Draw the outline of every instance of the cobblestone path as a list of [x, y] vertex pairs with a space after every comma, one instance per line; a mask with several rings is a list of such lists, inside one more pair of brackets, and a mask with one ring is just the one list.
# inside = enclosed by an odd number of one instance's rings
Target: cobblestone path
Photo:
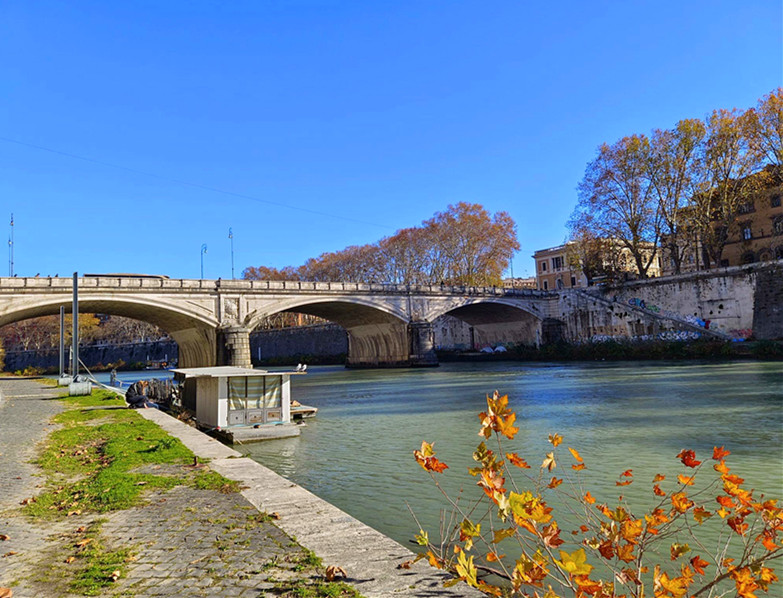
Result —
[[315, 574], [310, 555], [239, 494], [229, 494], [183, 486], [147, 494], [137, 507], [100, 516], [75, 516], [55, 522], [34, 523], [20, 513], [20, 502], [36, 494], [43, 481], [32, 463], [36, 447], [53, 428], [48, 420], [63, 409], [59, 402], [51, 400], [63, 390], [44, 387], [32, 380], [0, 379], [0, 518], [0, 547], [0, 587], [12, 588], [14, 598], [51, 598], [76, 595], [69, 591], [74, 566], [69, 560], [81, 532], [88, 527], [100, 526], [100, 537], [106, 551], [129, 549], [133, 557], [126, 574], [97, 595], [125, 597], [182, 596], [258, 597], [287, 595], [284, 586], [300, 580], [306, 581]]

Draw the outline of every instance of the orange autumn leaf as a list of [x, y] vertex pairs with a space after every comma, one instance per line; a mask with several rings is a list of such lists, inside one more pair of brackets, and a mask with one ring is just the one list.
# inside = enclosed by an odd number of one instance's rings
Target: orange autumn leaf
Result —
[[727, 456], [731, 453], [727, 449], [726, 451], [722, 445], [721, 447], [714, 447], [712, 459], [717, 461], [721, 461]]
[[673, 506], [675, 510], [681, 513], [684, 513], [695, 504], [692, 501], [688, 499], [686, 494], [682, 492], [677, 492], [679, 493], [672, 494], [670, 498]]
[[626, 477], [630, 479], [624, 481], [620, 481], [616, 482], [616, 486], [626, 486], [631, 484], [633, 480], [629, 478], [633, 478], [632, 470], [628, 469], [620, 474], [620, 477]]
[[698, 555], [689, 560], [691, 565], [696, 572], [700, 575], [706, 574], [704, 568], [710, 563], [702, 559]]
[[695, 520], [696, 520], [698, 524], [702, 524], [704, 520], [708, 519], [708, 518], [712, 517], [712, 513], [702, 507], [696, 507], [693, 512], [693, 516]]
[[744, 535], [747, 530], [749, 526], [742, 517], [731, 517], [727, 519], [727, 523], [736, 533], [740, 535]]
[[584, 533], [587, 533], [589, 530], [588, 526], [584, 525], [580, 525], [580, 531]]
[[771, 530], [765, 530], [758, 538], [762, 540], [762, 544], [768, 551], [772, 552], [778, 548], [778, 546], [775, 542], [775, 536]]
[[694, 484], [694, 477], [696, 476], [691, 476], [689, 477], [681, 474], [679, 475], [678, 476], [678, 480], [682, 485], [686, 485], [690, 486]]
[[662, 490], [658, 484], [653, 485], [653, 491], [656, 496], [666, 496], [666, 492]]
[[436, 458], [434, 456], [433, 444], [423, 441], [420, 450], [414, 450], [414, 455], [417, 462], [426, 471], [441, 473], [449, 467], [446, 464], [441, 462]]
[[568, 449], [574, 458], [578, 463], [583, 463], [583, 460], [578, 452], [574, 449], [570, 447], [568, 447]]
[[554, 489], [555, 488], [562, 484], [563, 480], [564, 479], [559, 479], [555, 477], [552, 477], [552, 478], [549, 484], [548, 483], [548, 488]]
[[563, 438], [558, 434], [550, 434], [548, 437], [548, 441], [554, 446], [552, 447], [556, 447], [562, 442]]
[[516, 413], [511, 413], [507, 418], [497, 417], [496, 431], [512, 440], [519, 431], [518, 427], [512, 426], [516, 419]]
[[718, 472], [722, 474], [728, 474], [730, 470], [725, 464], [725, 461], [720, 461], [714, 465], [713, 464], [713, 469]]
[[664, 481], [666, 477], [665, 475], [660, 474], [656, 474], [653, 480], [653, 482], [657, 482]]
[[494, 562], [499, 561], [506, 556], [504, 555], [506, 554], [499, 555], [495, 552], [489, 552], [486, 557], [487, 561], [490, 562]]
[[556, 548], [565, 542], [559, 537], [560, 531], [556, 523], [553, 523], [544, 527], [541, 534], [541, 537], [547, 547]]
[[529, 469], [530, 467], [528, 463], [523, 459], [519, 457], [517, 453], [506, 453], [507, 458], [514, 466], [525, 469]]
[[584, 501], [588, 504], [594, 504], [597, 500], [591, 495], [589, 491], [587, 491], [583, 498], [584, 498]]
[[586, 468], [586, 465], [583, 463], [579, 463], [571, 466], [572, 469], [576, 471], [580, 471]]
[[617, 558], [625, 562], [629, 562], [634, 561], [635, 557], [633, 553], [634, 549], [634, 544], [626, 544], [617, 548]]
[[682, 462], [686, 467], [694, 468], [701, 464], [702, 462], [695, 459], [695, 452], [692, 450], [682, 450], [677, 456]]
[[744, 483], [744, 479], [732, 474], [724, 474], [722, 477], [723, 480], [738, 486]]
[[720, 495], [716, 497], [716, 501], [723, 507], [728, 508], [733, 508], [735, 505], [734, 500], [729, 496]]

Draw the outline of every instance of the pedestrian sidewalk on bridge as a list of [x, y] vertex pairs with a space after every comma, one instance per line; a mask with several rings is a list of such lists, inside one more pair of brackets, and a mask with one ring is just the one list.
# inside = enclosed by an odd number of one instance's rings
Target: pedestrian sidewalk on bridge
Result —
[[[20, 503], [39, 493], [45, 482], [32, 463], [38, 446], [53, 428], [49, 420], [64, 408], [55, 398], [63, 392], [35, 380], [0, 378], [0, 481], [4, 490], [0, 495], [0, 540], [0, 567], [0, 587], [10, 588], [15, 598], [76, 596], [71, 585], [75, 563], [67, 562], [85, 527], [99, 524], [102, 540], [110, 550], [128, 547], [133, 555], [124, 575], [100, 592], [103, 597], [208, 596], [234, 597], [293, 596], [295, 590], [320, 579], [326, 566], [342, 567], [346, 574], [344, 581], [365, 597], [481, 596], [463, 584], [444, 589], [444, 574], [420, 562], [404, 569], [398, 566], [414, 558], [412, 552], [284, 478], [159, 410], [138, 410], [140, 414], [180, 440], [211, 469], [243, 485], [241, 493], [228, 494], [181, 485], [168, 490], [149, 491], [133, 508], [100, 515], [79, 515], [38, 524], [21, 513]], [[322, 566], [314, 565], [313, 553], [322, 560]]]

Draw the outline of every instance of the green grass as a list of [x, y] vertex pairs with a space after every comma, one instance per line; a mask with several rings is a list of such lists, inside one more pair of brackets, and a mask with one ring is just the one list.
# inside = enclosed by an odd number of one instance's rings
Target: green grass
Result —
[[91, 540], [88, 544], [80, 547], [77, 541], [74, 545], [76, 551], [74, 564], [77, 566], [77, 570], [70, 584], [70, 589], [75, 593], [87, 596], [104, 595], [103, 589], [113, 584], [119, 579], [125, 576], [128, 563], [132, 558], [132, 548], [126, 547], [112, 551], [105, 550], [100, 533], [100, 523], [96, 523], [85, 532], [83, 540]]
[[63, 398], [67, 404], [76, 407], [105, 406], [125, 406], [126, 403], [123, 397], [113, 392], [103, 389], [93, 389], [90, 395], [70, 397], [66, 395]]
[[[168, 488], [188, 482], [184, 478], [133, 472], [132, 470], [146, 465], [185, 464], [192, 461], [193, 455], [179, 440], [170, 436], [155, 424], [144, 419], [135, 410], [110, 408], [71, 409], [60, 414], [53, 420], [64, 427], [52, 433], [36, 463], [49, 475], [48, 488], [25, 507], [27, 514], [36, 518], [48, 518], [88, 512], [103, 512], [127, 508], [135, 504], [140, 493], [146, 488]], [[104, 400], [103, 391], [96, 391], [97, 396], [80, 398], [68, 403], [92, 407], [95, 402]]]
[[201, 471], [193, 479], [192, 486], [198, 489], [211, 490], [215, 490], [225, 494], [229, 494], [239, 492], [242, 488], [240, 483], [226, 478], [214, 471]]
[[326, 582], [318, 580], [293, 580], [289, 581], [282, 581], [275, 584], [274, 590], [277, 595], [286, 598], [362, 598], [358, 592], [347, 584], [340, 582]]

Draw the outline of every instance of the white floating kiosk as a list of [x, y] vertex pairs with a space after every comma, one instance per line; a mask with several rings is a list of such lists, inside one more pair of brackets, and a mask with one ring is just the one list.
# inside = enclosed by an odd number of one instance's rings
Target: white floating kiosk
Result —
[[269, 439], [296, 436], [300, 434], [299, 426], [291, 422], [291, 407], [290, 376], [305, 373], [296, 371], [277, 372], [229, 366], [186, 368], [173, 369], [177, 379], [185, 381], [184, 405], [195, 412], [198, 425], [211, 431], [227, 442], [239, 444]]

